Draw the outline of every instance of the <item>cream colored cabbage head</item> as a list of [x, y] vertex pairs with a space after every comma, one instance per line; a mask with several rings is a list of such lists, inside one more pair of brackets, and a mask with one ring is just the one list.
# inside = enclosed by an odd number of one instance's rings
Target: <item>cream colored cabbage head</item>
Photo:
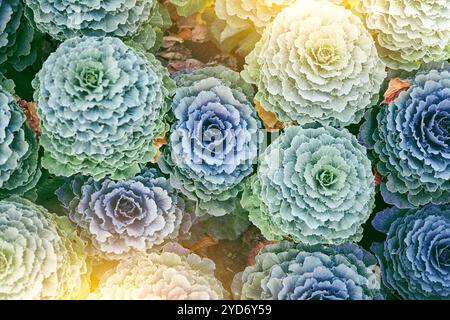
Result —
[[210, 28], [214, 38], [224, 50], [229, 51], [236, 50], [237, 53], [243, 56], [247, 55], [254, 47], [267, 25], [270, 24], [280, 11], [295, 2], [295, 0], [216, 0], [214, 8], [215, 17], [213, 19]]
[[380, 56], [389, 68], [411, 71], [419, 68], [422, 63], [445, 60], [450, 58], [450, 0], [362, 0], [366, 26], [374, 36]]
[[159, 252], [153, 252], [147, 255], [141, 254], [134, 255], [121, 261], [116, 267], [107, 272], [101, 277], [98, 288], [90, 295], [90, 299], [109, 300], [140, 300], [144, 299], [151, 300], [215, 300], [227, 298], [227, 293], [214, 275], [215, 266], [213, 261], [190, 252], [176, 244], [168, 244]]
[[60, 217], [50, 213], [42, 207], [20, 198], [15, 197], [0, 201], [0, 300], [7, 300], [78, 299], [83, 299], [89, 294], [89, 269], [86, 263], [86, 256], [83, 243], [66, 217]]
[[378, 56], [374, 42], [370, 34], [364, 27], [359, 17], [343, 7], [326, 0], [301, 0], [281, 12], [270, 26], [266, 28], [261, 39], [246, 60], [246, 66], [242, 74], [247, 81], [256, 84], [258, 88], [256, 98], [264, 109], [275, 113], [280, 120], [286, 123], [295, 122], [299, 124], [314, 122], [343, 126], [359, 122], [362, 118], [365, 109], [377, 102], [380, 86], [386, 76], [385, 67]]

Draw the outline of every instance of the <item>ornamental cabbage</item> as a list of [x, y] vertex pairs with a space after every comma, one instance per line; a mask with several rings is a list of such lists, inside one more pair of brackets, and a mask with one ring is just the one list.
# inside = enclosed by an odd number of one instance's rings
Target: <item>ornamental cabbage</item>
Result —
[[311, 246], [300, 244], [295, 244], [284, 241], [273, 245], [266, 246], [256, 257], [256, 265], [247, 267], [242, 273], [237, 274], [232, 285], [233, 293], [236, 298], [246, 300], [363, 300], [381, 299], [379, 269], [376, 265], [376, 259], [371, 254], [355, 244], [346, 244], [328, 247], [319, 245]]
[[68, 213], [70, 220], [81, 230], [81, 234], [93, 247], [92, 254], [114, 259], [123, 257], [138, 251], [145, 251], [168, 240], [177, 237], [179, 233], [186, 233], [190, 226], [190, 216], [185, 211], [185, 202], [177, 194], [166, 178], [162, 177], [155, 169], [145, 169], [141, 174], [129, 180], [123, 181], [114, 181], [107, 179], [97, 182], [91, 178], [87, 179], [81, 176], [76, 176], [58, 189], [56, 193], [60, 201]]
[[384, 178], [380, 187], [382, 196], [387, 203], [392, 204], [400, 208], [410, 208], [424, 205], [428, 203], [441, 204], [450, 203], [450, 64], [444, 63], [427, 65], [408, 81], [412, 85], [405, 91], [401, 92], [397, 98], [386, 106], [381, 106], [367, 112], [365, 124], [360, 129], [360, 141], [369, 148], [373, 149], [375, 157], [379, 160], [377, 164], [378, 171]]
[[14, 95], [15, 93], [15, 82], [9, 79], [1, 72], [0, 73], [0, 87], [2, 87], [4, 91], [6, 91]]
[[[210, 10], [206, 10], [203, 16], [209, 24], [209, 29], [212, 35], [212, 37], [222, 50], [229, 52], [234, 51], [240, 55], [245, 57], [254, 49], [255, 45], [260, 39], [266, 27], [271, 24], [278, 14], [284, 9], [293, 4], [296, 0], [215, 0], [214, 7]], [[356, 12], [359, 5], [358, 0], [327, 0], [342, 5]]]
[[261, 231], [268, 240], [280, 240], [287, 237], [306, 244], [337, 244], [362, 240], [362, 226], [369, 217], [374, 205], [375, 188], [371, 165], [364, 147], [358, 144], [357, 139], [345, 129], [336, 129], [332, 127], [306, 128], [290, 127], [261, 154], [257, 174], [252, 177], [247, 184], [241, 203], [249, 212], [249, 218]]
[[45, 209], [26, 200], [18, 198], [12, 198], [0, 201], [0, 300], [33, 299], [83, 299], [89, 294], [89, 278], [88, 267], [85, 260], [84, 244], [78, 236], [67, 219], [50, 213]]
[[27, 8], [27, 14], [41, 32], [50, 34], [54, 38], [61, 40], [83, 35], [90, 36], [106, 36], [127, 37], [132, 35], [149, 19], [152, 10], [156, 2], [155, 0], [107, 0], [85, 1], [59, 0], [25, 0]]
[[12, 195], [22, 195], [31, 189], [35, 187], [41, 175], [38, 151], [39, 147], [34, 132], [27, 126], [25, 116], [19, 108], [15, 98], [0, 85], [0, 198]]
[[428, 1], [404, 0], [362, 0], [362, 8], [365, 24], [374, 37], [380, 57], [389, 68], [411, 71], [419, 68], [422, 63], [445, 60], [450, 58], [450, 19], [450, 0]]
[[174, 85], [167, 72], [152, 54], [144, 55], [127, 46], [120, 39], [108, 37], [85, 37], [66, 40], [48, 59], [34, 81], [35, 94], [42, 130], [41, 143], [45, 151], [42, 165], [55, 175], [68, 176], [79, 173], [99, 180], [109, 175], [113, 179], [131, 178], [141, 171], [141, 165], [150, 161], [157, 151], [152, 142], [165, 128], [164, 118], [168, 108]]
[[203, 11], [212, 4], [215, 0], [169, 0], [170, 3], [175, 6], [177, 14], [181, 16], [186, 17]]
[[160, 49], [163, 43], [163, 36], [165, 31], [171, 27], [172, 23], [170, 16], [167, 10], [160, 3], [156, 2], [149, 19], [146, 23], [141, 26], [135, 34], [127, 38], [125, 41], [126, 44], [143, 52], [148, 53], [148, 52], [155, 53]]
[[147, 255], [139, 254], [120, 261], [116, 268], [108, 271], [101, 277], [98, 288], [89, 296], [90, 299], [101, 300], [115, 299], [120, 300], [212, 300], [225, 299], [228, 295], [214, 275], [215, 265], [213, 261], [199, 256], [175, 244], [165, 245], [162, 250], [150, 253]]
[[274, 19], [281, 10], [292, 4], [295, 0], [254, 0], [250, 1], [246, 0], [216, 0], [214, 7], [214, 16], [208, 19], [210, 23], [209, 27], [214, 39], [223, 50], [230, 52], [235, 50], [240, 56], [245, 56], [252, 51], [264, 30]]
[[376, 243], [372, 245], [372, 250], [376, 255], [380, 263], [383, 283], [394, 297], [410, 300], [450, 300], [450, 204], [437, 206], [431, 205], [414, 209], [405, 209], [391, 208], [378, 213], [372, 223], [377, 230], [387, 235], [385, 243]]
[[18, 71], [22, 71], [27, 67], [31, 65], [35, 62], [37, 57], [39, 44], [38, 43], [41, 37], [40, 33], [35, 32], [30, 23], [23, 13], [25, 12], [21, 0], [0, 0], [0, 65], [8, 64]]
[[251, 54], [247, 56], [245, 69], [242, 74], [247, 81], [256, 84], [258, 88], [256, 98], [266, 110], [275, 113], [278, 119], [286, 123], [296, 122], [301, 125], [317, 121], [325, 125], [344, 126], [358, 122], [362, 119], [365, 109], [377, 102], [379, 89], [386, 75], [385, 68], [378, 56], [373, 39], [366, 30], [358, 17], [345, 8], [324, 0], [302, 0], [283, 10], [265, 30], [262, 37]]
[[241, 79], [239, 74], [224, 67], [210, 67], [176, 75], [177, 89], [172, 108], [174, 113], [175, 121], [170, 134], [170, 144], [164, 151], [158, 162], [162, 171], [170, 175], [171, 184], [185, 194], [189, 199], [198, 202], [197, 214], [201, 216], [206, 213], [213, 216], [221, 216], [239, 210], [239, 195], [243, 188], [241, 182], [253, 172], [253, 162], [257, 156], [258, 138], [258, 130], [261, 126], [252, 103], [253, 89]]

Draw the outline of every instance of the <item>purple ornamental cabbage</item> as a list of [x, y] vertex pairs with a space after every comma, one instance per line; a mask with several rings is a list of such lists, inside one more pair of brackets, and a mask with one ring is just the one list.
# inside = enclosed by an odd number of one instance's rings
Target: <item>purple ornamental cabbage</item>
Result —
[[177, 194], [166, 178], [160, 176], [155, 169], [145, 169], [142, 174], [130, 180], [116, 181], [106, 179], [96, 182], [91, 178], [87, 179], [81, 176], [77, 176], [56, 191], [58, 198], [68, 212], [70, 220], [82, 230], [82, 235], [91, 242], [95, 253], [102, 253], [107, 257], [114, 258], [124, 256], [133, 251], [145, 251], [168, 240], [177, 237], [180, 232], [185, 234], [190, 226], [189, 215], [185, 214], [185, 202]]
[[177, 89], [172, 108], [175, 117], [170, 136], [170, 143], [159, 160], [159, 166], [163, 172], [170, 174], [170, 180], [172, 185], [183, 192], [188, 198], [198, 203], [197, 214], [202, 216], [206, 213], [213, 216], [221, 216], [242, 210], [239, 203], [240, 194], [243, 188], [242, 181], [253, 173], [253, 162], [257, 157], [258, 137], [258, 131], [261, 126], [252, 103], [253, 97], [253, 89], [241, 79], [238, 73], [224, 67], [211, 67], [196, 70], [176, 76]]

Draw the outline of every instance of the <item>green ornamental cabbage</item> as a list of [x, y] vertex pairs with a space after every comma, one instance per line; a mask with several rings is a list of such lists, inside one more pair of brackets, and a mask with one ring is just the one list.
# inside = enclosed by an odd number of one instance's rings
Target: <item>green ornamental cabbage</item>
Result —
[[361, 241], [363, 231], [362, 226], [368, 219], [374, 206], [375, 186], [370, 162], [366, 154], [366, 149], [357, 142], [356, 138], [345, 129], [338, 129], [331, 127], [308, 128], [290, 127], [270, 145], [260, 157], [258, 172], [248, 182], [241, 201], [243, 207], [249, 210], [249, 218], [260, 229], [265, 237], [271, 240], [280, 240], [286, 237], [306, 244], [338, 244]]
[[151, 15], [151, 12], [157, 1], [155, 0], [104, 0], [84, 1], [62, 0], [24, 0], [27, 7], [27, 15], [35, 24], [38, 29], [44, 33], [48, 33], [53, 37], [57, 39], [62, 40], [81, 35], [92, 36], [108, 36], [127, 37], [136, 33], [141, 26], [147, 22]]
[[42, 165], [55, 175], [68, 176], [79, 173], [92, 177], [97, 181], [109, 175], [112, 179], [126, 179], [134, 176], [141, 171], [141, 165], [150, 161], [157, 151], [152, 142], [161, 133], [166, 131], [165, 115], [168, 111], [174, 85], [167, 72], [152, 54], [145, 55], [125, 45], [120, 39], [109, 37], [86, 37], [70, 39], [61, 44], [57, 51], [50, 56], [33, 82], [36, 89], [35, 94], [42, 130], [41, 143], [45, 151]]
[[0, 68], [10, 65], [17, 71], [22, 71], [31, 65], [36, 61], [40, 44], [39, 41], [43, 37], [40, 33], [34, 30], [31, 24], [24, 14], [24, 7], [21, 0], [0, 0]]

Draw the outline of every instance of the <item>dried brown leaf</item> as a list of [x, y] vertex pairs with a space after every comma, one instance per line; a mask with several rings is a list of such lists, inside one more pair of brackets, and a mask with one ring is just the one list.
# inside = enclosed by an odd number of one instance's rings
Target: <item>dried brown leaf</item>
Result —
[[158, 56], [162, 58], [170, 61], [173, 60], [185, 60], [191, 58], [192, 58], [192, 52], [182, 44], [179, 43], [171, 47], [166, 50], [159, 53]]
[[373, 168], [374, 180], [375, 186], [379, 186], [381, 183], [383, 179], [383, 178], [378, 171], [377, 167], [376, 166]]
[[38, 135], [41, 135], [40, 120], [37, 114], [36, 104], [33, 102], [27, 102], [17, 97], [16, 99], [19, 105], [19, 106], [23, 111], [26, 116], [28, 126]]
[[282, 129], [285, 127], [284, 124], [277, 119], [275, 114], [271, 112], [264, 109], [259, 102], [259, 101], [255, 100], [255, 107], [257, 112], [259, 116], [262, 120], [265, 128], [269, 131], [274, 131]]
[[203, 67], [204, 65], [201, 61], [194, 59], [188, 59], [184, 60], [179, 60], [171, 61], [168, 65], [168, 69], [170, 74], [172, 74], [176, 72], [188, 69], [191, 69]]
[[161, 149], [163, 146], [168, 144], [168, 141], [166, 137], [164, 136], [159, 136], [154, 139], [153, 144], [158, 150], [154, 157], [149, 161], [152, 163], [156, 163], [161, 153]]
[[218, 244], [218, 240], [207, 234], [206, 233], [203, 237], [190, 248], [192, 251], [197, 252], [204, 250], [207, 248]]
[[171, 35], [167, 36], [164, 36], [163, 38], [163, 42], [162, 47], [166, 49], [173, 47], [175, 44], [179, 43], [183, 43], [185, 40], [177, 35]]
[[388, 104], [395, 100], [400, 94], [402, 92], [408, 89], [411, 85], [408, 81], [402, 80], [401, 79], [397, 77], [390, 80], [387, 91], [386, 92], [385, 91], [383, 104]]
[[210, 59], [206, 65], [209, 66], [215, 66], [222, 65], [227, 67], [235, 71], [239, 71], [239, 63], [238, 59], [234, 56], [230, 54], [226, 53], [222, 53], [215, 56], [211, 58]]

